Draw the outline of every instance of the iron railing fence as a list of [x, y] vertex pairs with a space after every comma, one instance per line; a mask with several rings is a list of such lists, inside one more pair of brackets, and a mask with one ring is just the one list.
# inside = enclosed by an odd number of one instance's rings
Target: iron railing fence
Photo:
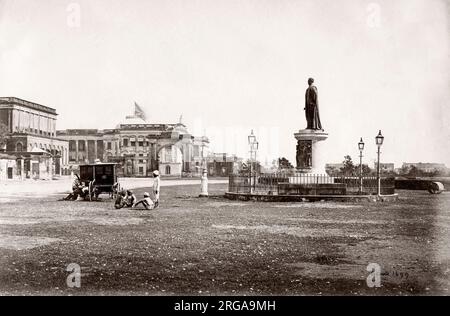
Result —
[[[362, 177], [362, 191], [361, 188], [361, 177], [355, 177], [344, 176], [336, 177], [332, 177], [325, 174], [301, 174], [267, 173], [255, 174], [250, 175], [240, 175], [232, 174], [229, 178], [229, 192], [236, 193], [244, 193], [276, 195], [285, 194], [295, 194], [295, 192], [307, 192], [298, 189], [308, 189], [308, 192], [319, 192], [321, 191], [334, 192], [329, 190], [333, 188], [340, 188], [340, 192], [344, 192], [348, 195], [354, 195], [361, 194], [368, 195], [377, 194], [377, 177]], [[381, 194], [393, 194], [395, 191], [395, 178], [381, 178]]]

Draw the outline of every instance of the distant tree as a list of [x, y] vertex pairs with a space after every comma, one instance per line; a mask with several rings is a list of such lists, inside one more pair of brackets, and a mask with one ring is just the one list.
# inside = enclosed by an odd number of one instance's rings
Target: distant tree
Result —
[[[362, 175], [365, 176], [369, 176], [374, 172], [367, 164], [363, 164], [362, 167]], [[360, 175], [360, 166], [359, 164], [354, 166], [354, 175]]]
[[278, 168], [278, 161], [279, 160], [276, 159], [272, 160], [271, 167], [272, 170], [276, 171]]
[[9, 132], [7, 125], [0, 123], [0, 151], [2, 151], [6, 145], [7, 140], [7, 136]]
[[286, 170], [293, 169], [294, 167], [290, 162], [289, 160], [284, 157], [278, 159], [278, 169], [281, 170]]
[[332, 177], [336, 177], [341, 175], [342, 173], [340, 169], [341, 168], [331, 167], [330, 166], [326, 167], [326, 170], [325, 170], [328, 175]]
[[404, 176], [408, 175], [410, 168], [410, 166], [404, 165], [400, 168], [399, 173], [399, 175]]
[[344, 158], [343, 165], [344, 166], [340, 169], [343, 174], [347, 176], [351, 176], [356, 174], [356, 168], [354, 164], [350, 155], [346, 155]]
[[438, 170], [434, 171], [431, 176], [432, 177], [445, 177], [450, 176], [450, 169], [446, 168], [448, 169]]
[[363, 176], [368, 176], [372, 173], [372, 169], [367, 165], [363, 164], [362, 167], [363, 170], [362, 171]]
[[419, 176], [419, 172], [418, 168], [412, 165], [411, 165], [407, 174], [407, 176], [411, 177], [415, 177]]
[[259, 161], [254, 161], [252, 162], [249, 158], [242, 166], [241, 172], [239, 173], [248, 173], [250, 170], [251, 167], [252, 172], [260, 173], [262, 168], [262, 167]]

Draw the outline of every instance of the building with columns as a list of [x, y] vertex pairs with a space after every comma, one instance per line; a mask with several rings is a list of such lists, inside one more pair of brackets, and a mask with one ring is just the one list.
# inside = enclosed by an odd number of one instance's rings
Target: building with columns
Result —
[[209, 145], [208, 137], [197, 137], [192, 135], [181, 121], [175, 124], [157, 124], [147, 122], [141, 109], [136, 105], [135, 114], [127, 117], [113, 129], [98, 130], [94, 129], [72, 129], [57, 131], [57, 137], [66, 140], [69, 145], [68, 162], [71, 170], [77, 170], [79, 165], [85, 163], [93, 163], [97, 159], [103, 162], [116, 162], [119, 166], [119, 175], [131, 177], [149, 177], [154, 170], [159, 170], [162, 176], [180, 177], [185, 176], [196, 176], [201, 175], [202, 169], [205, 168]]
[[17, 166], [13, 167], [9, 167], [8, 173], [12, 172], [12, 178], [49, 178], [63, 174], [63, 172], [68, 165], [68, 141], [56, 137], [56, 123], [58, 114], [55, 109], [32, 102], [13, 97], [0, 97], [0, 124], [6, 128], [7, 132], [7, 137], [5, 146], [0, 151], [6, 154], [16, 157]]

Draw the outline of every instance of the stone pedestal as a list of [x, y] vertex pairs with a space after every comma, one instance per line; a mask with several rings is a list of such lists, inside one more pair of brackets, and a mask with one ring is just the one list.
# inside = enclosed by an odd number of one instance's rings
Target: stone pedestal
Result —
[[322, 130], [303, 129], [294, 134], [294, 135], [297, 140], [297, 169], [299, 173], [314, 174], [326, 174], [325, 167], [327, 160], [326, 152], [323, 151], [323, 141], [328, 138], [328, 133]]

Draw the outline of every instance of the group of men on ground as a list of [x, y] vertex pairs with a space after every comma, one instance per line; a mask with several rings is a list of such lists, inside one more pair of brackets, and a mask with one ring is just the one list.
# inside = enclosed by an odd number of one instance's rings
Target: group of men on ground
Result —
[[[117, 194], [117, 197], [115, 203], [115, 208], [120, 209], [126, 207], [135, 208], [141, 205], [147, 210], [153, 209], [159, 207], [160, 188], [161, 184], [159, 171], [155, 170], [153, 173], [154, 180], [153, 185], [153, 190], [154, 200], [150, 199], [150, 194], [147, 192], [144, 193], [144, 198], [139, 201], [131, 190], [123, 190]], [[72, 192], [69, 196], [64, 199], [69, 200], [76, 200], [80, 196], [84, 198], [90, 192], [87, 186], [83, 185], [78, 175], [75, 175], [74, 181], [72, 185]]]
[[130, 189], [125, 192], [124, 189], [118, 196], [115, 203], [115, 208], [118, 209], [125, 207], [135, 208], [141, 205], [147, 210], [153, 209], [159, 207], [160, 184], [161, 186], [159, 171], [155, 170], [153, 173], [154, 180], [153, 185], [153, 190], [154, 200], [150, 199], [150, 194], [147, 192], [144, 193], [144, 198], [138, 201], [136, 197]]
[[147, 210], [153, 209], [157, 207], [159, 203], [155, 198], [155, 202], [150, 198], [150, 194], [147, 192], [144, 193], [144, 198], [138, 201], [136, 197], [132, 191], [130, 190], [125, 191], [124, 189], [117, 197], [115, 203], [115, 208], [118, 209], [125, 208], [123, 207], [135, 208], [141, 205]]

